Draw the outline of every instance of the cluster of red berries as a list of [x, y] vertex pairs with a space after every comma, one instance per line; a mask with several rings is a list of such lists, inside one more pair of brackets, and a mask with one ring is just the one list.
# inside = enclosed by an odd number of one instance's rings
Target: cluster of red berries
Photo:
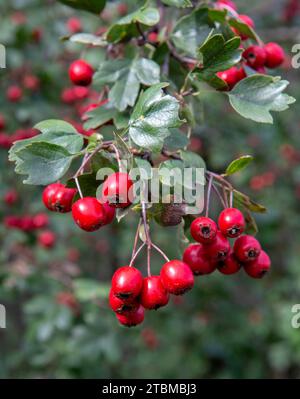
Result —
[[133, 266], [125, 266], [118, 269], [113, 275], [109, 299], [109, 303], [111, 308], [115, 313], [118, 320], [121, 324], [128, 327], [135, 326], [143, 322], [145, 315], [145, 310], [155, 310], [168, 304], [170, 295], [182, 295], [191, 289], [194, 284], [194, 276], [192, 270], [187, 264], [180, 260], [171, 260], [163, 265], [159, 275], [153, 276], [143, 277], [141, 272]]
[[[0, 132], [0, 148], [9, 149], [13, 144], [16, 141], [22, 140], [34, 137], [35, 136], [39, 133], [38, 131], [32, 128], [27, 128], [29, 129], [20, 129], [16, 130], [14, 134], [8, 134], [4, 132]], [[1, 115], [0, 117], [0, 124], [1, 122]], [[3, 122], [5, 125], [5, 122], [3, 118]]]
[[39, 213], [35, 215], [14, 216], [16, 215], [7, 216], [5, 217], [4, 222], [5, 226], [9, 228], [17, 229], [21, 230], [25, 232], [31, 232], [37, 230], [42, 229], [49, 225], [49, 221], [48, 216], [44, 213]]
[[[245, 49], [243, 46], [243, 63], [239, 66], [235, 66], [225, 71], [217, 72], [218, 77], [225, 81], [231, 90], [236, 84], [247, 76], [246, 72], [244, 68], [245, 65], [260, 73], [264, 74], [266, 72], [265, 67], [271, 69], [279, 67], [285, 61], [285, 54], [283, 48], [276, 43], [272, 42], [264, 45], [252, 45]], [[251, 28], [255, 27], [254, 21], [249, 16], [237, 14], [237, 8], [234, 2], [230, 0], [218, 0], [216, 7], [222, 9], [226, 9], [239, 20]], [[241, 37], [242, 40], [247, 40], [248, 36], [240, 32], [236, 28], [232, 28], [235, 34]]]
[[[243, 214], [237, 208], [226, 208], [220, 214], [218, 220], [218, 226], [212, 218], [204, 217], [199, 217], [192, 222], [190, 230], [193, 238], [198, 244], [192, 244], [184, 251], [183, 260], [191, 269], [195, 275], [203, 275], [210, 274], [217, 269], [223, 274], [229, 275], [237, 273], [243, 266], [247, 274], [254, 278], [261, 278], [269, 271], [271, 264], [269, 256], [261, 249], [261, 246], [257, 239], [249, 235], [242, 235], [245, 229], [245, 222]], [[232, 249], [229, 239], [235, 239]]]
[[72, 211], [72, 215], [75, 222], [81, 229], [89, 232], [93, 232], [97, 230], [101, 227], [109, 224], [114, 220], [116, 208], [124, 208], [129, 206], [131, 202], [133, 186], [133, 182], [127, 173], [117, 172], [107, 177], [103, 185], [102, 197], [99, 201], [96, 197], [83, 197], [74, 202], [75, 197], [77, 193], [77, 189], [72, 188], [68, 188], [64, 185], [60, 183], [49, 184], [44, 190], [43, 195], [43, 200], [44, 204], [50, 211], [54, 211], [62, 213], [67, 213]]

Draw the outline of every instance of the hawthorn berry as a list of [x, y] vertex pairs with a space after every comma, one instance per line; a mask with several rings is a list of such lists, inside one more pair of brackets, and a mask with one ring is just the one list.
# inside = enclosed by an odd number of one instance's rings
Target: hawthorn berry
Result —
[[99, 201], [103, 206], [105, 214], [106, 219], [105, 224], [106, 225], [110, 224], [114, 220], [116, 212], [116, 211], [115, 207], [111, 206], [108, 202], [105, 202], [101, 199], [99, 199]]
[[44, 205], [51, 211], [63, 213], [67, 213], [71, 211], [72, 207], [72, 203], [75, 196], [78, 190], [71, 188], [66, 188], [63, 184], [59, 183], [54, 183], [49, 185], [44, 189], [42, 197]]
[[220, 273], [224, 274], [225, 275], [231, 275], [236, 273], [241, 269], [242, 265], [240, 261], [236, 258], [234, 253], [235, 252], [231, 251], [225, 260], [218, 262], [217, 267]]
[[228, 239], [221, 233], [223, 232], [218, 231], [214, 241], [211, 243], [206, 245], [206, 253], [209, 258], [212, 262], [216, 262], [220, 261], [225, 260], [230, 251], [230, 243]]
[[67, 24], [66, 24], [68, 29], [71, 34], [75, 34], [81, 31], [82, 31], [82, 25], [80, 19], [75, 17], [72, 17], [68, 19]]
[[271, 261], [269, 257], [266, 252], [262, 250], [256, 260], [249, 262], [245, 265], [244, 264], [244, 268], [246, 272], [250, 277], [258, 279], [263, 277], [269, 270], [271, 266]]
[[86, 231], [91, 232], [95, 231], [106, 224], [106, 219], [107, 217], [105, 213], [104, 207], [96, 198], [92, 197], [85, 197], [78, 200], [73, 204], [72, 209], [72, 215], [75, 222], [80, 228]]
[[103, 184], [102, 195], [103, 201], [108, 202], [112, 206], [119, 208], [125, 208], [132, 204], [133, 198], [133, 182], [128, 174], [123, 172], [117, 172], [107, 177]]
[[34, 75], [25, 75], [23, 79], [23, 85], [27, 90], [34, 91], [38, 90], [40, 85], [40, 81], [38, 77]]
[[145, 309], [155, 309], [155, 310], [168, 304], [169, 298], [169, 294], [166, 290], [161, 280], [161, 276], [152, 276], [144, 278], [142, 290], [140, 296], [140, 301]]
[[75, 60], [71, 65], [69, 69], [69, 76], [72, 83], [79, 86], [88, 86], [91, 84], [94, 71], [91, 65], [85, 61], [83, 60]]
[[260, 68], [263, 67], [266, 61], [266, 52], [264, 48], [256, 45], [253, 45], [249, 47], [243, 52], [243, 57], [245, 60], [247, 65], [254, 69]]
[[116, 316], [120, 324], [121, 324], [127, 327], [132, 327], [141, 324], [144, 320], [145, 311], [142, 305], [140, 305], [135, 311], [125, 312], [121, 314], [116, 313]]
[[216, 268], [216, 264], [210, 261], [210, 260], [207, 256], [205, 246], [202, 244], [190, 244], [185, 250], [183, 256], [183, 262], [187, 264], [191, 269], [194, 275], [205, 275], [214, 272]]
[[266, 59], [265, 63], [266, 67], [270, 68], [270, 69], [279, 67], [284, 61], [285, 59], [285, 53], [282, 47], [276, 43], [272, 42], [265, 44], [264, 48], [266, 55]]
[[46, 230], [38, 234], [38, 243], [43, 247], [47, 249], [48, 249], [52, 248], [55, 244], [56, 240], [56, 236], [55, 235], [52, 231]]
[[237, 11], [237, 7], [235, 3], [231, 0], [218, 0], [216, 5], [218, 6], [216, 7], [223, 9], [221, 8], [230, 9], [228, 10], [232, 9], [233, 11]]
[[244, 232], [245, 228], [245, 220], [243, 215], [242, 212], [235, 208], [227, 208], [222, 211], [219, 216], [218, 223], [219, 228], [223, 235], [224, 235], [231, 238], [235, 238], [239, 236]]
[[257, 259], [261, 251], [261, 246], [257, 239], [256, 240], [253, 236], [247, 235], [243, 235], [245, 236], [241, 236], [235, 241], [234, 246], [234, 253], [238, 260], [242, 262], [248, 262]]
[[139, 304], [136, 298], [134, 300], [130, 301], [125, 301], [119, 298], [115, 295], [113, 290], [111, 288], [109, 295], [109, 304], [112, 310], [116, 313], [126, 313], [137, 310], [139, 306]]
[[227, 83], [227, 84], [230, 90], [231, 89], [240, 81], [246, 77], [246, 74], [244, 69], [245, 68], [233, 66], [235, 67], [232, 67], [227, 70], [216, 73], [218, 77]]
[[179, 260], [171, 260], [163, 265], [160, 274], [162, 282], [166, 290], [170, 293], [176, 295], [181, 295], [193, 288], [194, 282], [194, 278], [193, 273], [190, 267], [185, 263]]
[[123, 300], [131, 300], [137, 297], [140, 293], [142, 289], [143, 283], [143, 277], [140, 271], [133, 267], [129, 266], [125, 266], [118, 269], [114, 274], [112, 278], [112, 288], [114, 295]]
[[35, 229], [38, 229], [46, 227], [49, 223], [49, 219], [47, 215], [44, 213], [40, 213], [33, 216], [32, 220], [33, 226]]
[[15, 103], [20, 101], [22, 99], [23, 93], [22, 89], [18, 86], [17, 85], [13, 85], [8, 88], [6, 93], [7, 99], [11, 102]]
[[211, 219], [207, 217], [197, 217], [192, 223], [190, 227], [190, 230], [191, 234], [195, 241], [206, 244], [213, 242], [216, 236], [217, 232], [217, 224]]
[[10, 206], [15, 204], [17, 202], [18, 198], [18, 193], [13, 189], [8, 191], [7, 191], [4, 196], [4, 200], [6, 204]]

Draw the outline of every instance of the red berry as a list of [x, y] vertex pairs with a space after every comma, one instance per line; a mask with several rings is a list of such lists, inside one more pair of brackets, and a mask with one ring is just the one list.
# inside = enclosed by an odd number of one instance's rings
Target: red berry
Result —
[[162, 283], [160, 276], [153, 276], [144, 278], [142, 290], [140, 296], [140, 301], [144, 308], [149, 309], [157, 309], [164, 306], [168, 304], [169, 298], [169, 294], [166, 290]]
[[191, 244], [185, 249], [183, 256], [183, 262], [187, 264], [191, 269], [194, 275], [204, 275], [212, 273], [216, 268], [216, 264], [210, 261], [206, 254], [206, 248], [201, 244]]
[[105, 224], [106, 225], [112, 223], [115, 217], [116, 211], [115, 207], [111, 206], [108, 202], [105, 202], [101, 199], [99, 199], [99, 201], [103, 206], [105, 214], [106, 219]]
[[246, 77], [246, 74], [244, 69], [243, 68], [239, 68], [235, 66], [227, 70], [220, 72], [217, 73], [217, 76], [221, 79], [226, 82], [230, 89], [231, 89], [240, 81]]
[[194, 277], [192, 272], [189, 266], [185, 263], [179, 260], [173, 260], [164, 264], [161, 270], [160, 274], [162, 282], [166, 290], [170, 293], [176, 295], [181, 295], [188, 291], [193, 287], [194, 283]]
[[158, 41], [158, 33], [156, 32], [151, 32], [149, 33], [147, 38], [150, 43], [157, 43]]
[[5, 193], [4, 198], [5, 203], [8, 205], [13, 205], [17, 202], [18, 198], [18, 193], [16, 191], [12, 189]]
[[136, 298], [140, 293], [142, 289], [143, 283], [143, 277], [140, 271], [133, 267], [125, 266], [118, 269], [114, 274], [112, 278], [112, 289], [115, 295], [119, 298], [123, 300], [128, 300]]
[[223, 235], [224, 235], [231, 238], [235, 238], [239, 236], [244, 232], [245, 228], [245, 220], [243, 215], [242, 212], [235, 208], [227, 208], [222, 211], [219, 216], [218, 222], [219, 228]]
[[54, 211], [62, 213], [67, 213], [71, 211], [72, 207], [72, 203], [75, 196], [78, 190], [71, 188], [66, 188], [63, 184], [59, 183], [54, 183], [49, 185], [44, 189], [42, 198], [45, 206], [51, 211]]
[[79, 19], [75, 17], [72, 17], [68, 19], [67, 23], [67, 27], [70, 33], [73, 34], [80, 32], [82, 29], [82, 25], [80, 19]]
[[55, 234], [51, 231], [46, 230], [46, 231], [41, 232], [38, 236], [38, 241], [41, 246], [48, 249], [52, 248], [55, 244], [56, 240], [56, 238]]
[[122, 172], [118, 172], [108, 176], [103, 185], [102, 194], [103, 201], [108, 202], [113, 206], [117, 208], [125, 208], [129, 206], [133, 201], [133, 182], [128, 174]]
[[266, 52], [264, 48], [256, 45], [253, 45], [249, 47], [243, 52], [243, 57], [246, 61], [246, 64], [252, 68], [255, 69], [262, 67], [263, 67], [266, 61]]
[[119, 5], [118, 3], [117, 10], [119, 14], [119, 15], [123, 16], [127, 14], [128, 10], [128, 7], [126, 3], [120, 3]]
[[109, 295], [109, 303], [112, 310], [116, 313], [127, 313], [132, 311], [136, 311], [139, 306], [139, 304], [135, 297], [135, 299], [131, 301], [125, 301], [117, 297], [114, 293], [112, 289], [111, 288]]
[[75, 222], [80, 228], [86, 231], [91, 232], [95, 231], [106, 224], [106, 216], [103, 205], [94, 197], [84, 197], [75, 202], [72, 207], [72, 215]]
[[20, 101], [23, 95], [22, 89], [18, 86], [14, 85], [15, 86], [10, 86], [7, 90], [6, 94], [7, 98], [10, 102], [14, 102], [15, 103]]
[[247, 274], [251, 277], [258, 279], [263, 277], [269, 270], [271, 266], [271, 261], [269, 257], [266, 252], [262, 250], [259, 255], [257, 259], [255, 261], [249, 262], [244, 266], [244, 268]]
[[217, 226], [215, 222], [211, 219], [207, 217], [197, 217], [192, 223], [190, 229], [191, 234], [195, 241], [200, 242], [206, 244], [213, 242], [216, 236], [217, 232]]
[[282, 47], [276, 43], [271, 42], [265, 45], [264, 48], [266, 55], [266, 61], [265, 63], [266, 67], [271, 68], [276, 68], [278, 67], [284, 62], [285, 58], [285, 53]]
[[116, 313], [116, 316], [120, 324], [125, 325], [123, 326], [130, 327], [135, 326], [141, 324], [144, 320], [144, 316], [145, 312], [143, 307], [144, 306], [140, 305], [137, 310], [124, 313], [120, 314]]
[[212, 262], [215, 262], [225, 260], [230, 251], [230, 244], [227, 238], [219, 231], [218, 230], [215, 240], [211, 243], [207, 245], [206, 246], [206, 253], [209, 258]]
[[218, 263], [218, 269], [222, 274], [229, 275], [237, 273], [240, 269], [242, 265], [241, 264], [237, 259], [234, 254], [233, 251], [231, 251], [225, 260]]
[[73, 84], [81, 86], [87, 86], [91, 84], [94, 71], [91, 65], [86, 62], [86, 61], [82, 60], [78, 60], [74, 62], [70, 65], [69, 72], [69, 77]]
[[33, 216], [32, 221], [34, 228], [38, 229], [43, 228], [47, 226], [49, 222], [49, 220], [48, 216], [44, 213], [40, 213]]
[[239, 261], [244, 262], [248, 262], [257, 259], [261, 251], [261, 246], [259, 242], [253, 236], [247, 235], [245, 235], [240, 237], [235, 241], [234, 246], [234, 251], [235, 255]]
[[38, 90], [38, 89], [40, 85], [40, 81], [38, 77], [33, 75], [25, 75], [23, 79], [23, 85], [27, 90], [34, 91]]

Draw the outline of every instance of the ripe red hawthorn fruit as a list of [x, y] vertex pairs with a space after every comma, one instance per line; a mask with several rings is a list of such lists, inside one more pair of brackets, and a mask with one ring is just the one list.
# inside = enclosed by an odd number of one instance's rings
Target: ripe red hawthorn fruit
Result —
[[20, 101], [22, 99], [23, 93], [22, 89], [18, 86], [17, 85], [13, 85], [8, 88], [6, 93], [7, 99], [11, 102], [15, 103]]
[[15, 204], [17, 202], [18, 198], [18, 194], [14, 189], [7, 191], [4, 196], [4, 200], [6, 204], [10, 206]]
[[278, 67], [284, 62], [285, 58], [285, 53], [282, 47], [276, 43], [272, 42], [270, 42], [264, 46], [264, 48], [266, 55], [266, 61], [265, 63], [266, 67], [271, 68], [276, 68]]
[[136, 311], [125, 312], [121, 314], [116, 313], [116, 316], [120, 324], [121, 324], [127, 327], [131, 327], [136, 326], [140, 324], [144, 321], [145, 312], [143, 307], [141, 304]]
[[6, 122], [4, 117], [1, 113], [0, 116], [0, 130], [3, 130], [6, 126]]
[[190, 230], [191, 234], [195, 241], [206, 244], [213, 242], [216, 236], [217, 232], [217, 224], [211, 219], [207, 217], [197, 217], [192, 223], [190, 227]]
[[103, 205], [94, 197], [84, 197], [75, 202], [72, 207], [72, 215], [75, 222], [80, 228], [88, 232], [92, 232], [97, 230], [106, 224], [106, 216]]
[[81, 117], [82, 121], [86, 121], [88, 118], [87, 113], [88, 113], [99, 107], [100, 107], [108, 103], [108, 99], [105, 99], [97, 103], [93, 103], [89, 104], [81, 109]]
[[183, 262], [187, 264], [191, 269], [194, 275], [204, 275], [212, 273], [216, 268], [216, 263], [211, 262], [209, 258], [207, 257], [206, 252], [206, 247], [202, 244], [191, 244], [185, 249], [183, 256]]
[[103, 201], [107, 202], [111, 205], [117, 208], [125, 208], [129, 206], [133, 201], [133, 186], [134, 184], [130, 177], [127, 173], [121, 172], [117, 172], [107, 177], [103, 184], [102, 195]]
[[234, 246], [234, 253], [238, 260], [242, 262], [248, 262], [257, 259], [261, 251], [261, 246], [257, 239], [256, 240], [253, 236], [247, 235], [245, 235], [240, 237], [235, 241]]
[[218, 262], [217, 267], [220, 273], [224, 274], [225, 275], [231, 275], [236, 273], [241, 269], [242, 265], [235, 256], [233, 251], [232, 250], [224, 261]]
[[38, 229], [46, 227], [49, 223], [49, 219], [47, 215], [44, 213], [40, 213], [33, 216], [32, 221], [33, 225], [35, 229]]
[[72, 83], [79, 86], [87, 86], [91, 84], [94, 71], [91, 65], [85, 61], [83, 60], [76, 60], [70, 65], [69, 72], [69, 76]]
[[55, 244], [56, 240], [56, 236], [55, 235], [52, 231], [47, 230], [40, 233], [39, 233], [38, 237], [38, 241], [39, 245], [47, 249], [52, 249]]
[[230, 243], [228, 239], [219, 231], [218, 230], [215, 240], [211, 243], [206, 245], [206, 253], [209, 258], [212, 262], [216, 262], [220, 261], [225, 260], [230, 251]]
[[135, 297], [132, 301], [125, 300], [125, 301], [117, 297], [114, 293], [112, 289], [111, 288], [109, 295], [109, 304], [112, 310], [116, 313], [122, 314], [123, 313], [128, 313], [132, 311], [136, 311], [139, 307], [139, 303]]
[[251, 277], [257, 279], [262, 278], [269, 270], [271, 266], [271, 261], [269, 257], [266, 252], [262, 250], [256, 260], [249, 262], [245, 265], [244, 264], [244, 268], [247, 274]]
[[63, 213], [67, 213], [71, 211], [72, 207], [72, 203], [75, 196], [78, 190], [71, 188], [66, 188], [63, 184], [59, 183], [54, 183], [49, 185], [44, 189], [42, 197], [44, 205], [51, 211]]
[[260, 68], [263, 67], [266, 61], [266, 52], [264, 48], [256, 45], [252, 45], [245, 50], [242, 55], [245, 60], [247, 65], [254, 69]]
[[111, 206], [108, 202], [104, 202], [103, 199], [99, 199], [99, 201], [103, 206], [105, 214], [105, 219], [106, 217], [105, 224], [106, 225], [111, 224], [115, 217], [116, 211], [115, 207]]
[[231, 238], [235, 238], [239, 236], [244, 232], [245, 228], [245, 220], [243, 215], [242, 212], [235, 208], [227, 208], [222, 211], [219, 216], [218, 223], [219, 228], [223, 235], [224, 235]]
[[143, 283], [143, 277], [140, 271], [133, 267], [129, 266], [125, 266], [118, 269], [114, 274], [112, 278], [112, 289], [115, 295], [119, 298], [123, 300], [130, 301], [137, 297], [140, 293], [142, 289]]
[[161, 279], [164, 286], [167, 291], [171, 294], [177, 295], [181, 295], [193, 288], [194, 282], [194, 278], [193, 273], [190, 267], [185, 263], [179, 260], [171, 260], [163, 265], [160, 274]]
[[150, 310], [155, 308], [155, 310], [168, 304], [169, 300], [169, 294], [166, 290], [161, 280], [160, 276], [152, 276], [144, 278], [143, 283], [142, 289], [140, 295], [140, 301], [143, 307]]
[[[253, 29], [255, 26], [255, 24], [252, 18], [247, 15], [242, 15], [242, 14], [238, 16], [239, 20], [243, 23], [247, 25], [251, 28]], [[238, 29], [234, 28], [233, 27], [233, 31], [242, 38], [240, 39], [242, 40], [246, 40], [249, 38], [248, 35], [247, 35], [243, 33], [238, 31]]]
[[38, 90], [40, 85], [40, 81], [38, 77], [34, 75], [25, 75], [23, 79], [23, 85], [27, 90], [34, 91]]
[[217, 73], [217, 76], [221, 79], [226, 82], [229, 87], [229, 89], [231, 89], [240, 81], [245, 78], [246, 78], [246, 74], [244, 68], [241, 67], [239, 68], [235, 66], [227, 70], [220, 72]]
[[128, 11], [128, 7], [126, 3], [120, 3], [119, 5], [118, 3], [117, 10], [120, 16], [122, 16], [126, 15]]
[[235, 3], [233, 1], [229, 0], [218, 0], [216, 4], [216, 7], [219, 9], [225, 9], [232, 12], [236, 12], [237, 11], [237, 7]]
[[66, 24], [67, 26], [68, 31], [72, 34], [78, 33], [78, 32], [82, 31], [82, 25], [80, 19], [75, 17], [72, 17], [68, 19]]
[[158, 33], [156, 32], [150, 32], [147, 37], [148, 41], [151, 43], [157, 43], [158, 41]]

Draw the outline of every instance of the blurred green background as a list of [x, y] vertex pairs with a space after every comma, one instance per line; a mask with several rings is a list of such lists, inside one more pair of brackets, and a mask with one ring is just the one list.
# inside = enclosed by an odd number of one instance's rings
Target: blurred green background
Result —
[[[136, 329], [121, 328], [107, 305], [109, 280], [114, 270], [129, 261], [138, 217], [132, 216], [94, 234], [85, 234], [75, 227], [69, 215], [49, 215], [48, 229], [56, 235], [56, 243], [52, 249], [46, 249], [39, 242], [40, 230], [26, 232], [7, 227], [7, 216], [30, 216], [45, 212], [41, 202], [42, 189], [23, 186], [21, 177], [14, 174], [13, 167], [7, 160], [7, 136], [24, 133], [38, 121], [49, 118], [64, 118], [79, 123], [78, 111], [85, 101], [81, 99], [70, 105], [61, 101], [62, 91], [69, 87], [67, 71], [69, 63], [82, 52], [94, 64], [102, 58], [101, 51], [58, 40], [75, 29], [69, 18], [79, 16], [83, 31], [98, 32], [121, 13], [125, 3], [131, 11], [137, 2], [110, 2], [110, 7], [105, 9], [100, 20], [83, 12], [76, 12], [51, 0], [0, 0], [0, 42], [7, 47], [7, 69], [0, 69], [0, 112], [7, 124], [0, 134], [0, 301], [7, 309], [7, 328], [0, 330], [0, 378], [274, 378], [300, 378], [300, 330], [291, 328], [292, 306], [300, 301], [300, 226], [299, 222], [300, 180], [300, 70], [290, 68], [291, 46], [300, 41], [300, 13], [292, 10], [300, 2], [291, 0], [236, 1], [240, 11], [254, 17], [259, 35], [266, 41], [277, 41], [285, 47], [288, 57], [283, 69], [275, 72], [291, 81], [289, 92], [299, 100], [290, 110], [275, 116], [274, 126], [261, 125], [243, 119], [232, 111], [221, 95], [205, 96], [199, 113], [202, 119], [201, 127], [193, 132], [192, 148], [203, 156], [211, 170], [222, 172], [231, 160], [242, 154], [252, 154], [256, 159], [247, 170], [233, 179], [235, 185], [268, 208], [268, 212], [256, 218], [259, 228], [258, 237], [272, 259], [272, 272], [262, 281], [251, 280], [242, 272], [234, 276], [223, 276], [217, 272], [207, 277], [198, 277], [195, 289], [184, 297], [173, 300], [169, 306], [157, 312], [148, 312], [144, 324]], [[153, 226], [153, 237], [170, 256], [175, 258], [180, 255], [174, 241], [175, 229]], [[6, 90], [14, 84], [23, 87], [23, 97], [17, 104], [7, 101]], [[152, 267], [158, 272], [162, 261], [157, 256]], [[145, 271], [145, 262], [142, 256], [138, 265]]]

